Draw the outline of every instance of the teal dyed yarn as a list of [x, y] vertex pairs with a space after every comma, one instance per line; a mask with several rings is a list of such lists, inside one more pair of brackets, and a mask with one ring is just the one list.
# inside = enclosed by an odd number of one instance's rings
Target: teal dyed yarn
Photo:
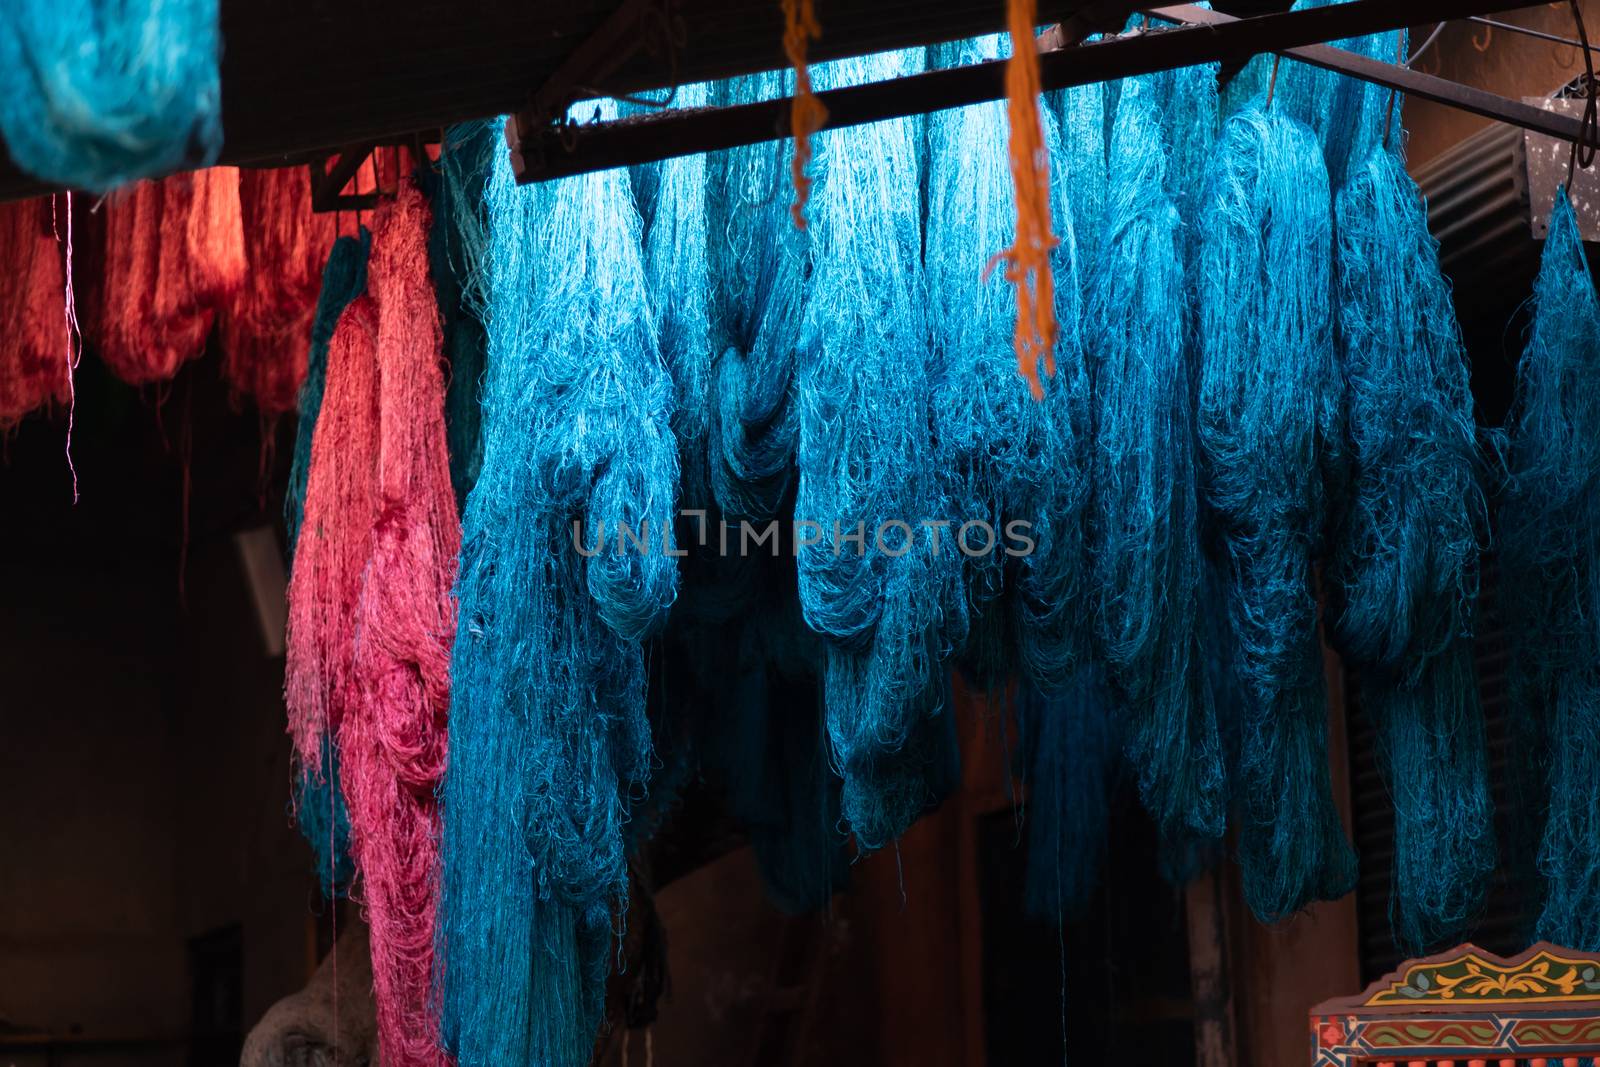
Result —
[[1336, 899], [1353, 887], [1357, 867], [1333, 801], [1326, 748], [1327, 708], [1313, 577], [1314, 554], [1323, 541], [1330, 484], [1340, 483], [1343, 386], [1335, 356], [1331, 309], [1332, 219], [1320, 148], [1308, 128], [1280, 116], [1250, 109], [1229, 120], [1206, 178], [1199, 218], [1197, 334], [1200, 357], [1197, 419], [1206, 502], [1226, 560], [1227, 592], [1242, 718], [1238, 781], [1243, 818], [1238, 845], [1246, 898], [1258, 917], [1270, 922], [1297, 911], [1313, 899]]
[[475, 290], [485, 243], [484, 191], [494, 154], [504, 146], [501, 129], [494, 121], [482, 121], [449, 127], [444, 134], [437, 171], [424, 167], [425, 190], [430, 196], [434, 219], [429, 235], [429, 259], [439, 305], [445, 356], [449, 363], [445, 412], [451, 479], [458, 503], [462, 508], [482, 466], [481, 395], [487, 348], [482, 294]]
[[284, 514], [287, 533], [287, 555], [292, 563], [299, 536], [310, 465], [313, 436], [322, 401], [327, 369], [328, 351], [332, 336], [345, 307], [366, 289], [366, 269], [372, 235], [363, 227], [359, 238], [341, 237], [335, 242], [324, 270], [322, 287], [313, 319], [306, 379], [300, 391], [294, 452], [284, 506]]
[[[1389, 150], [1399, 155], [1403, 139], [1400, 116], [1401, 97], [1387, 88], [1290, 60], [1281, 62], [1271, 105], [1287, 116], [1307, 124], [1316, 134], [1323, 149], [1331, 187], [1335, 193], [1363, 169], [1370, 154], [1383, 148], [1387, 132]], [[1405, 30], [1334, 42], [1335, 47], [1389, 64], [1404, 62]], [[1293, 10], [1327, 6], [1337, 0], [1298, 0]], [[1270, 59], [1266, 68], [1270, 85]]]
[[1197, 620], [1202, 567], [1188, 323], [1178, 211], [1166, 192], [1167, 149], [1150, 85], [1132, 78], [1122, 86], [1111, 152], [1107, 232], [1089, 319], [1098, 325], [1092, 343], [1096, 440], [1090, 508], [1091, 614], [1122, 722], [1128, 761], [1138, 772], [1141, 797], [1164, 834], [1221, 835], [1225, 821], [1226, 783], [1214, 706], [1203, 672]]
[[[959, 521], [982, 521], [1000, 532], [1010, 519], [1030, 519], [1039, 485], [1054, 472], [1038, 465], [1044, 429], [1044, 406], [1034, 400], [1018, 372], [1014, 344], [1016, 305], [1013, 287], [985, 273], [990, 257], [1014, 243], [1015, 203], [1007, 153], [1008, 125], [1004, 104], [994, 103], [936, 113], [927, 117], [928, 165], [924, 256], [932, 343], [930, 369], [935, 467], [943, 477], [942, 495]], [[1001, 551], [961, 559], [962, 580], [946, 609], [946, 629], [954, 646], [969, 645], [962, 664], [979, 687], [1003, 685], [1010, 674], [1011, 643], [985, 622], [1005, 618], [1000, 599], [1006, 592], [1010, 559]], [[960, 65], [998, 58], [1001, 39], [993, 36], [941, 48], [943, 62]], [[969, 620], [977, 631], [968, 642]], [[1053, 128], [1049, 113], [1040, 117]]]
[[[682, 496], [684, 508], [702, 508], [711, 502], [708, 448], [710, 438], [712, 357], [708, 205], [708, 157], [691, 154], [634, 169], [634, 186], [640, 197], [644, 229], [644, 260], [649, 294], [662, 357], [674, 388], [671, 424], [678, 440], [683, 475]], [[708, 87], [704, 83], [678, 87], [672, 106], [686, 109], [704, 107], [709, 101]]]
[[1362, 703], [1373, 721], [1396, 816], [1397, 859], [1391, 914], [1396, 941], [1409, 953], [1451, 942], [1477, 911], [1496, 855], [1485, 740], [1470, 650], [1478, 589], [1478, 558], [1487, 522], [1467, 360], [1421, 197], [1396, 153], [1373, 147], [1336, 197], [1342, 362], [1346, 381], [1352, 480], [1328, 569], [1333, 641], [1358, 675]]
[[130, 181], [214, 163], [222, 143], [218, 0], [166, 0], [141, 3], [118, 0], [15, 0], [0, 6], [0, 130], [11, 158], [24, 170], [46, 181], [103, 194]]
[[1515, 703], [1540, 724], [1529, 733], [1543, 733], [1547, 808], [1537, 864], [1546, 882], [1546, 897], [1537, 936], [1583, 950], [1600, 949], [1600, 914], [1593, 904], [1600, 895], [1600, 812], [1594, 802], [1595, 783], [1600, 780], [1600, 676], [1595, 667], [1600, 644], [1600, 498], [1594, 490], [1600, 471], [1600, 310], [1574, 211], [1564, 190], [1557, 194], [1534, 293], [1532, 322], [1518, 372], [1517, 393], [1505, 444], [1507, 482], [1500, 508], [1504, 600], [1512, 646], [1512, 684]]
[[1065, 124], [1044, 119], [1044, 145], [1050, 156], [1055, 231], [1061, 242], [1052, 254], [1059, 336], [1054, 354], [1055, 374], [1044, 381], [1045, 398], [1036, 404], [1036, 432], [1025, 460], [1026, 487], [1008, 518], [1030, 522], [1034, 549], [1016, 560], [1010, 600], [1013, 627], [1005, 636], [1015, 647], [1016, 667], [1033, 686], [1050, 695], [1070, 684], [1091, 652], [1092, 629], [1080, 607], [1087, 586], [1086, 529], [1093, 441], [1087, 315], [1093, 281], [1092, 269], [1104, 236], [1104, 196], [1107, 185], [1100, 85], [1076, 88], [1063, 94]]
[[[878, 848], [903, 832], [937, 796], [935, 785], [946, 776], [945, 646], [940, 609], [959, 575], [956, 552], [933, 552], [928, 532], [885, 526], [943, 514], [936, 473], [927, 460], [932, 451], [926, 287], [921, 269], [921, 120], [910, 118], [822, 133], [817, 140], [810, 229], [815, 266], [800, 352], [797, 519], [819, 524], [823, 539], [798, 551], [799, 591], [806, 622], [827, 640], [824, 696], [834, 763], [844, 780], [843, 813], [862, 848]], [[878, 55], [828, 65], [817, 72], [822, 87], [903, 76], [923, 69], [921, 52]], [[873, 543], [833, 552], [833, 537], [862, 533], [870, 543], [885, 528], [886, 552]]]
[[1395, 858], [1389, 920], [1396, 943], [1406, 953], [1421, 954], [1455, 943], [1482, 908], [1485, 891], [1497, 861], [1493, 806], [1488, 783], [1488, 755], [1471, 642], [1462, 639], [1428, 662], [1416, 685], [1393, 686], [1387, 679], [1360, 679], [1361, 703], [1376, 725], [1380, 763], [1395, 809]]
[[1470, 635], [1478, 588], [1478, 560], [1486, 509], [1479, 481], [1481, 466], [1467, 361], [1419, 191], [1396, 156], [1381, 150], [1370, 154], [1337, 199], [1339, 323], [1346, 386], [1353, 486], [1338, 533], [1330, 569], [1335, 643], [1347, 659], [1414, 677], [1426, 659], [1441, 652], [1459, 636]]
[[[708, 165], [708, 253], [711, 277], [711, 330], [715, 360], [708, 389], [710, 413], [708, 452], [709, 477], [716, 504], [728, 518], [763, 522], [774, 517], [793, 485], [800, 412], [795, 397], [797, 348], [809, 295], [811, 235], [796, 230], [789, 217], [790, 177], [786, 142], [770, 141], [711, 155]], [[720, 83], [712, 88], [713, 99], [730, 105], [767, 99], [791, 92], [793, 74], [773, 71]]]
[[[659, 357], [647, 298], [639, 219], [624, 171], [519, 188], [501, 151], [486, 190], [485, 318], [490, 353], [484, 385], [484, 460], [464, 517], [458, 636], [452, 663], [450, 763], [444, 782], [438, 981], [444, 1043], [464, 1067], [577, 1067], [588, 1062], [601, 1019], [616, 914], [626, 900], [625, 831], [634, 797], [644, 794], [652, 761], [642, 640], [660, 627], [677, 591], [677, 570], [671, 534], [678, 476], [676, 443], [668, 423], [673, 386]], [[619, 547], [618, 523], [646, 533], [651, 551]], [[581, 521], [583, 553], [572, 540]]]
[[314, 772], [305, 769], [297, 777], [293, 810], [297, 824], [313, 853], [315, 873], [324, 896], [330, 899], [344, 895], [354, 876], [354, 865], [350, 850], [350, 821], [340, 782], [338, 755], [331, 737], [323, 738], [321, 766]]

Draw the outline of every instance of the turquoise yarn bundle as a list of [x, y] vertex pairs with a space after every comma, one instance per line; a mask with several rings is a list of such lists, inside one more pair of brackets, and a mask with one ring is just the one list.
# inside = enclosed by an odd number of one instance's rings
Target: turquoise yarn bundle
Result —
[[1179, 214], [1166, 190], [1167, 149], [1151, 84], [1136, 77], [1122, 84], [1110, 156], [1110, 191], [1104, 247], [1094, 269], [1099, 280], [1089, 318], [1096, 323], [1093, 370], [1096, 431], [1090, 511], [1091, 613], [1122, 723], [1127, 757], [1137, 771], [1141, 797], [1165, 835], [1220, 836], [1225, 822], [1226, 780], [1214, 704], [1204, 676], [1197, 621], [1202, 565], [1187, 305]]
[[459, 506], [463, 507], [482, 465], [481, 394], [488, 342], [483, 323], [483, 293], [476, 291], [488, 225], [484, 215], [484, 188], [492, 166], [492, 155], [503, 147], [503, 133], [494, 121], [481, 121], [449, 127], [443, 137], [437, 171], [424, 167], [422, 173], [434, 213], [429, 238], [429, 257], [437, 294], [449, 371], [446, 396], [446, 418], [451, 478]]
[[[775, 141], [741, 147], [709, 157], [708, 252], [712, 278], [712, 340], [718, 356], [712, 372], [708, 458], [710, 480], [717, 505], [728, 518], [764, 522], [777, 515], [785, 495], [792, 491], [800, 412], [795, 398], [797, 348], [810, 290], [810, 235], [796, 230], [787, 214], [791, 190], [786, 144]], [[758, 101], [789, 92], [793, 77], [790, 72], [771, 72], [720, 83], [711, 91], [718, 102], [730, 105]]]
[[17, 166], [46, 181], [103, 194], [130, 181], [213, 164], [222, 145], [219, 0], [165, 0], [139, 3], [122, 0], [15, 0], [0, 6], [0, 135]]
[[1500, 508], [1504, 601], [1512, 647], [1512, 699], [1545, 738], [1544, 773], [1548, 799], [1538, 861], [1547, 889], [1537, 936], [1581, 950], [1600, 948], [1600, 914], [1593, 905], [1600, 891], [1600, 814], [1593, 803], [1594, 784], [1600, 776], [1600, 676], [1596, 666], [1600, 643], [1600, 496], [1594, 492], [1600, 473], [1600, 311], [1573, 207], [1563, 189], [1557, 194], [1533, 299], [1531, 328], [1518, 370], [1517, 394], [1505, 441], [1506, 485]]
[[[951, 779], [953, 730], [946, 709], [945, 639], [940, 612], [961, 572], [948, 543], [937, 553], [920, 521], [943, 512], [932, 454], [926, 287], [921, 269], [921, 119], [901, 119], [819, 135], [809, 230], [815, 267], [800, 346], [797, 522], [815, 523], [816, 542], [798, 547], [799, 593], [807, 623], [827, 640], [824, 695], [834, 762], [844, 780], [843, 815], [862, 848], [878, 848], [903, 832]], [[822, 87], [903, 76], [923, 69], [921, 52], [878, 55], [831, 64], [818, 72]]]
[[1347, 397], [1352, 480], [1327, 571], [1333, 642], [1357, 673], [1360, 698], [1378, 732], [1381, 759], [1396, 806], [1396, 839], [1410, 846], [1398, 852], [1391, 912], [1396, 940], [1410, 952], [1449, 942], [1477, 910], [1496, 856], [1483, 727], [1471, 649], [1486, 512], [1467, 361], [1420, 195], [1397, 154], [1379, 145], [1352, 174], [1336, 200], [1341, 347]]
[[[680, 444], [683, 508], [702, 508], [711, 502], [708, 448], [711, 426], [710, 395], [713, 360], [709, 251], [708, 156], [692, 154], [633, 169], [633, 182], [644, 224], [644, 258], [647, 286], [662, 358], [675, 388], [670, 422]], [[671, 105], [686, 109], [704, 107], [710, 98], [707, 84], [679, 86]]]
[[[659, 355], [648, 303], [639, 218], [624, 171], [518, 188], [504, 153], [497, 153], [486, 193], [489, 238], [485, 263], [489, 360], [484, 385], [484, 459], [464, 517], [458, 636], [452, 666], [450, 765], [443, 786], [443, 873], [439, 914], [439, 992], [445, 1047], [464, 1065], [575, 1067], [588, 1062], [600, 1021], [616, 915], [626, 897], [625, 830], [633, 800], [645, 790], [652, 760], [642, 639], [660, 627], [677, 589], [672, 523], [678, 482], [677, 447], [668, 424], [673, 386]], [[645, 541], [630, 542], [621, 524]]]
[[1200, 219], [1197, 304], [1200, 359], [1197, 416], [1206, 501], [1226, 562], [1235, 669], [1243, 708], [1238, 786], [1242, 810], [1239, 851], [1246, 898], [1257, 915], [1269, 922], [1293, 913], [1313, 899], [1337, 899], [1354, 885], [1356, 865], [1333, 802], [1326, 749], [1327, 709], [1312, 568], [1323, 534], [1330, 485], [1338, 486], [1342, 447], [1342, 393], [1332, 333], [1330, 203], [1320, 150], [1309, 129], [1280, 115], [1251, 109], [1229, 119], [1207, 175]]

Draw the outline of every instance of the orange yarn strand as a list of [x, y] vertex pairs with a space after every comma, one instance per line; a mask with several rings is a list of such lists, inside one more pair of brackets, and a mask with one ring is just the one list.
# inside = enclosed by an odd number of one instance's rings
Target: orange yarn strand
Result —
[[791, 127], [795, 142], [795, 150], [791, 165], [795, 197], [791, 211], [796, 227], [802, 230], [808, 228], [804, 213], [809, 199], [812, 182], [805, 172], [812, 157], [810, 137], [822, 128], [828, 117], [827, 109], [814, 94], [807, 64], [807, 50], [809, 42], [820, 37], [820, 26], [814, 13], [813, 0], [782, 0], [786, 26], [784, 40], [786, 54], [796, 73], [796, 85], [791, 112]]
[[1037, 0], [1008, 0], [1008, 21], [1013, 50], [1005, 71], [1011, 133], [1009, 155], [1015, 188], [1017, 222], [1015, 244], [1002, 254], [1007, 263], [1006, 278], [1015, 286], [1018, 312], [1015, 342], [1019, 368], [1036, 399], [1044, 397], [1039, 367], [1042, 358], [1046, 375], [1054, 376], [1054, 351], [1058, 330], [1054, 307], [1054, 283], [1049, 254], [1060, 242], [1051, 229], [1049, 162], [1045, 149], [1039, 108], [1040, 78], [1035, 32]]

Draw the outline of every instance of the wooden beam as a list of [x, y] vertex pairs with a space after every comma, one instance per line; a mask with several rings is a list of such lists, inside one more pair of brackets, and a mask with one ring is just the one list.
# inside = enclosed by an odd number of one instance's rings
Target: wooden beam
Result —
[[[1576, 120], [1320, 44], [1325, 41], [1389, 31], [1415, 24], [1508, 9], [1507, 0], [1350, 0], [1325, 7], [1240, 19], [1189, 6], [1157, 8], [1156, 15], [1183, 25], [1077, 45], [1041, 54], [1041, 86], [1051, 90], [1204, 63], [1241, 60], [1270, 51], [1445, 102], [1572, 141], [1582, 136]], [[523, 181], [539, 181], [782, 138], [788, 135], [789, 98], [751, 104], [658, 114], [569, 128], [563, 137], [552, 130], [512, 140], [522, 148], [526, 164], [519, 176]], [[829, 110], [829, 130], [996, 100], [1004, 96], [1004, 60], [999, 60], [817, 94]], [[1521, 0], [1510, 8], [1537, 5]]]

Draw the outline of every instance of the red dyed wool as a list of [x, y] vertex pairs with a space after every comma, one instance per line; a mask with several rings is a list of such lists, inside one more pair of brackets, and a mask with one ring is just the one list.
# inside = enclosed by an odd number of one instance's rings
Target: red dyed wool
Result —
[[224, 324], [224, 374], [237, 394], [252, 397], [264, 415], [275, 416], [295, 410], [309, 355], [310, 327], [320, 289], [322, 269], [338, 232], [334, 216], [313, 214], [308, 177], [301, 167], [267, 170], [241, 170], [240, 197], [247, 264], [244, 281], [231, 302]]
[[435, 793], [446, 765], [450, 654], [456, 623], [453, 594], [461, 531], [450, 479], [444, 411], [441, 327], [426, 254], [430, 209], [409, 179], [375, 217], [370, 283], [378, 305], [378, 509], [371, 536], [371, 551], [355, 616], [355, 698], [346, 708], [338, 733], [342, 781], [352, 826], [352, 850], [369, 921], [382, 1058], [387, 1067], [421, 1067], [443, 1063], [437, 1016], [429, 1010], [437, 878], [439, 821]]
[[331, 339], [324, 397], [314, 434], [302, 525], [288, 590], [287, 650], [285, 692], [289, 729], [302, 767], [321, 767], [323, 739], [337, 729], [353, 695], [352, 668], [356, 612], [363, 570], [370, 556], [371, 529], [376, 518], [377, 464], [379, 441], [378, 394], [378, 312], [372, 297], [363, 294], [346, 308]]
[[244, 241], [239, 170], [231, 167], [215, 167], [184, 176], [191, 181], [186, 237], [190, 288], [199, 302], [220, 309], [226, 308], [244, 285], [248, 269]]
[[237, 243], [231, 251], [219, 235], [217, 248], [197, 249], [190, 237], [202, 196], [217, 179], [185, 172], [156, 182], [142, 182], [108, 206], [104, 285], [101, 306], [96, 319], [99, 354], [117, 376], [134, 385], [171, 381], [183, 364], [203, 354], [227, 282], [220, 272], [227, 272], [229, 255], [242, 255]]
[[59, 250], [51, 229], [51, 200], [41, 199], [0, 205], [0, 282], [0, 386], [0, 431], [8, 430], [31, 411], [68, 400], [70, 391], [69, 364], [71, 356], [65, 309], [65, 277]]

